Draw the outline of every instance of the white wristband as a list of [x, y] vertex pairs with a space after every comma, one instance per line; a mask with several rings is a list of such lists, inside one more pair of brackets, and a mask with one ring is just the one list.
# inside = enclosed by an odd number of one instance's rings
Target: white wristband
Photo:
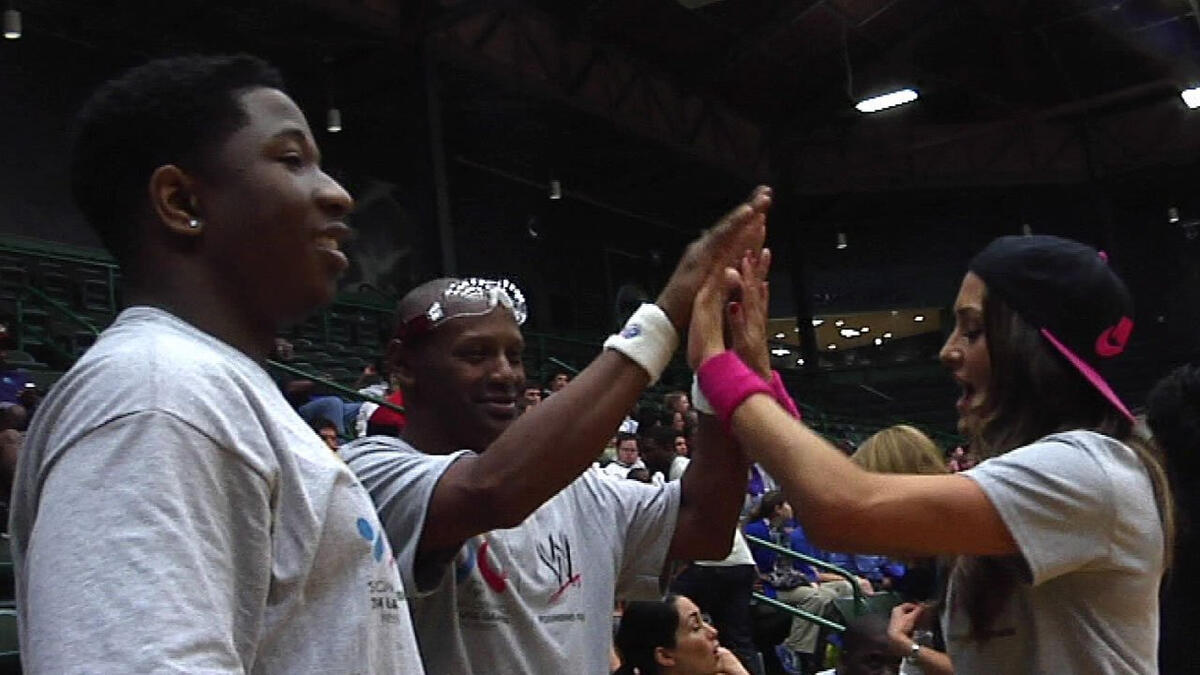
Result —
[[679, 343], [679, 337], [672, 323], [663, 310], [655, 304], [645, 302], [635, 311], [619, 334], [610, 335], [602, 347], [620, 352], [643, 368], [650, 377], [650, 385], [656, 383], [669, 362]]
[[708, 415], [715, 415], [715, 411], [711, 404], [704, 395], [698, 383], [698, 376], [694, 375], [693, 378], [691, 392], [691, 404], [693, 408], [702, 413]]

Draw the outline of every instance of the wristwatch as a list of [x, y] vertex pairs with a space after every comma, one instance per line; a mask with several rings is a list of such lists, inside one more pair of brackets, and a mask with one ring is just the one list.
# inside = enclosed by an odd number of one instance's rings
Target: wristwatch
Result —
[[907, 656], [905, 658], [911, 663], [915, 663], [922, 648], [920, 644], [914, 641], [910, 646]]

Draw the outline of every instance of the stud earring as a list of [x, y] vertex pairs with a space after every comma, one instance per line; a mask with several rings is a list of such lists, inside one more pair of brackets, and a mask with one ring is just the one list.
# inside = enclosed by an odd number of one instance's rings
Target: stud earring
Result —
[[199, 219], [192, 217], [188, 222], [188, 227], [192, 229], [197, 229], [201, 226], [201, 222]]

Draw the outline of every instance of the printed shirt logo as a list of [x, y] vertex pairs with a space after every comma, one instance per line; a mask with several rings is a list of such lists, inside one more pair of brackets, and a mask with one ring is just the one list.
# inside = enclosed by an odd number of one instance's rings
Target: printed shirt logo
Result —
[[1128, 317], [1122, 317], [1116, 325], [1105, 329], [1096, 340], [1095, 349], [1097, 355], [1107, 358], [1118, 355], [1123, 352], [1130, 338], [1134, 325], [1133, 321]]
[[558, 588], [550, 595], [549, 602], [554, 603], [560, 600], [568, 589], [572, 587], [578, 588], [581, 584], [581, 574], [575, 573], [570, 542], [566, 534], [560, 534], [557, 538], [552, 534], [547, 537], [547, 544], [537, 544], [537, 552], [540, 562], [551, 571], [557, 580]]
[[489, 554], [490, 543], [480, 535], [470, 540], [461, 548], [456, 560], [456, 569], [455, 573], [456, 581], [460, 583], [466, 580], [474, 569], [478, 568], [480, 576], [488, 587], [496, 593], [504, 593], [508, 590], [507, 576], [500, 565]]

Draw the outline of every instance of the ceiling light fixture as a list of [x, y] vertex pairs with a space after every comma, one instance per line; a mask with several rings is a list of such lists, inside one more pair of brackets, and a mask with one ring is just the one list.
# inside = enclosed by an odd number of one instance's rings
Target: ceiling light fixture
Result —
[[843, 232], [838, 232], [836, 238], [836, 250], [845, 250], [848, 246], [847, 235]]
[[846, 321], [838, 319], [840, 320], [836, 320], [834, 325], [839, 328], [844, 326]]
[[848, 328], [842, 328], [839, 332], [842, 337], [848, 339], [858, 337], [860, 336], [860, 332], [856, 330]]
[[783, 348], [775, 348], [771, 350], [772, 355], [781, 357], [786, 356], [790, 354], [790, 350]]
[[1172, 206], [1167, 209], [1168, 222], [1172, 224], [1178, 223], [1180, 220], [1180, 213], [1178, 207]]
[[873, 113], [915, 101], [920, 96], [916, 90], [910, 88], [906, 88], [862, 100], [855, 104], [855, 108], [861, 113]]
[[837, 345], [832, 343], [830, 343], [827, 347], [827, 349], [832, 351], [837, 349]]
[[20, 11], [14, 8], [10, 4], [9, 8], [4, 11], [3, 19], [4, 37], [11, 40], [19, 39], [22, 35], [22, 19]]
[[881, 338], [876, 338], [874, 339], [874, 343], [877, 347], [878, 346], [883, 344], [883, 339]]
[[1180, 91], [1180, 96], [1189, 109], [1194, 109], [1200, 107], [1200, 87], [1194, 87]]
[[919, 314], [914, 316], [913, 320], [915, 321], [913, 322], [924, 322], [925, 320], [925, 316], [923, 315]]
[[885, 332], [882, 337], [885, 339], [891, 339], [894, 335], [890, 332]]
[[818, 327], [824, 323], [824, 319], [813, 319], [811, 323], [814, 327]]
[[335, 107], [330, 107], [327, 113], [327, 131], [331, 133], [337, 133], [342, 131], [342, 117], [339, 109]]
[[551, 179], [549, 183], [549, 200], [562, 200], [562, 190], [560, 181], [557, 179]]
[[801, 366], [805, 365], [805, 361], [802, 357], [796, 360], [796, 365]]
[[785, 333], [781, 332], [777, 333], [773, 336], [777, 339], [783, 339], [786, 337]]
[[868, 333], [871, 331], [870, 330], [869, 326], [864, 326], [859, 329], [861, 333]]

